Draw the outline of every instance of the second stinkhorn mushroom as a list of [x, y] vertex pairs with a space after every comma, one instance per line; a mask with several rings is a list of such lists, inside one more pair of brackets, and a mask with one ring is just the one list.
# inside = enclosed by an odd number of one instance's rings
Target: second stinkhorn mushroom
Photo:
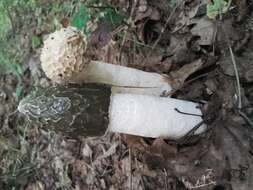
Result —
[[[111, 93], [110, 88], [103, 86], [95, 86], [91, 85], [87, 86], [72, 85], [66, 86], [63, 85], [40, 90], [32, 93], [19, 103], [18, 110], [25, 115], [32, 121], [39, 124], [42, 128], [60, 132], [67, 136], [75, 137], [80, 136], [96, 136], [103, 135], [106, 130], [115, 132], [154, 138], [161, 137], [171, 139], [178, 139], [184, 136], [196, 126], [203, 121], [201, 117], [201, 111], [197, 103], [169, 98], [135, 94]], [[195, 133], [196, 135], [205, 131], [206, 125], [202, 124]], [[184, 112], [191, 114], [184, 114]]]
[[[86, 38], [76, 29], [72, 27], [63, 28], [49, 35], [49, 37], [45, 40], [41, 55], [41, 62], [42, 68], [49, 79], [50, 78], [53, 82], [60, 83], [97, 83], [111, 85], [112, 87], [112, 92], [118, 92], [153, 95], [158, 96], [168, 95], [176, 84], [176, 82], [172, 81], [168, 76], [155, 73], [142, 71], [137, 69], [127, 67], [98, 61], [91, 60], [92, 48], [90, 48]], [[186, 75], [178, 78], [183, 81], [189, 74], [185, 74]], [[186, 67], [183, 71], [185, 73], [190, 70]], [[200, 62], [196, 62], [196, 66], [200, 66]], [[180, 80], [176, 79], [177, 83]]]

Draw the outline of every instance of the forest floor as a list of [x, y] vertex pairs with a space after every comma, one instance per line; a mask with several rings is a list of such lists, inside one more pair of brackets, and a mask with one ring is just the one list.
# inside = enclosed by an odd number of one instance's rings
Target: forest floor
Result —
[[[174, 190], [194, 189], [203, 190], [253, 190], [253, 14], [251, 1], [241, 0], [226, 1], [222, 0], [138, 0], [129, 1], [113, 0], [107, 1], [85, 0], [39, 0], [12, 0], [0, 3], [0, 189], [48, 190], [118, 189], [141, 190], [155, 189]], [[172, 97], [201, 103], [203, 107], [203, 118], [208, 126], [208, 131], [197, 137], [186, 138], [180, 141], [172, 141], [168, 139], [154, 139], [109, 133], [103, 137], [75, 139], [69, 139], [53, 132], [34, 127], [17, 112], [18, 102], [29, 93], [34, 86], [48, 87], [52, 84], [42, 71], [39, 58], [43, 42], [51, 32], [70, 25], [74, 26], [83, 31], [95, 47], [96, 59], [103, 61], [169, 75], [179, 79], [188, 76], [171, 95]], [[176, 71], [188, 64], [189, 70], [182, 73]], [[196, 61], [201, 62], [198, 68], [194, 68]]]

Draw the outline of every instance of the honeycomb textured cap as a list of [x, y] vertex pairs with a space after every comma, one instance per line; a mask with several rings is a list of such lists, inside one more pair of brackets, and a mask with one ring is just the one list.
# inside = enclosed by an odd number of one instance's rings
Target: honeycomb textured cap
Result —
[[87, 42], [86, 37], [82, 35], [80, 31], [73, 27], [66, 27], [68, 28], [63, 28], [52, 33], [49, 36], [44, 42], [44, 46], [42, 50], [40, 60], [41, 58], [41, 65], [47, 77], [54, 82], [59, 83], [66, 83], [71, 81], [72, 77], [84, 69], [85, 66], [90, 60], [84, 56], [87, 46]]

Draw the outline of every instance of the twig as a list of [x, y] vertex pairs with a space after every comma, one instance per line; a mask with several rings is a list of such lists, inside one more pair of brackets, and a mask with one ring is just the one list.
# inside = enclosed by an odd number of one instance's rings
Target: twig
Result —
[[215, 185], [217, 183], [215, 181], [211, 181], [211, 182], [204, 184], [203, 184], [196, 186], [190, 188], [192, 189], [196, 189], [204, 187], [211, 185]]
[[242, 107], [242, 100], [241, 96], [240, 81], [238, 71], [236, 63], [232, 49], [229, 43], [229, 49], [232, 61], [235, 74], [236, 78], [236, 80], [238, 91], [238, 109], [240, 110]]
[[224, 129], [228, 131], [227, 132], [231, 135], [234, 140], [235, 138], [235, 143], [239, 146], [241, 151], [243, 151], [241, 154], [245, 153], [246, 156], [248, 154], [248, 150], [240, 139], [231, 129], [231, 127], [229, 127], [225, 125], [224, 124]]
[[12, 32], [13, 37], [14, 36], [16, 31], [15, 24], [12, 16], [8, 8], [6, 8], [8, 16], [9, 17], [12, 29], [11, 28]]
[[237, 93], [238, 97], [238, 109], [240, 110], [242, 107], [242, 100], [241, 95], [240, 82], [237, 66], [235, 59], [234, 54], [231, 47], [229, 40], [229, 39], [226, 32], [225, 31], [224, 27], [221, 25], [223, 31], [225, 35], [226, 40], [229, 48], [229, 50], [231, 57], [232, 62], [235, 75], [236, 79], [236, 80], [238, 91], [237, 90], [238, 95]]
[[149, 53], [147, 57], [149, 58], [151, 55], [151, 54], [158, 44], [160, 42], [161, 38], [165, 31], [167, 27], [167, 26], [171, 20], [171, 19], [175, 12], [178, 6], [177, 4], [173, 9], [166, 21], [166, 22], [163, 28], [162, 28], [160, 33], [157, 39], [152, 47], [150, 52]]
[[[150, 48], [154, 47], [147, 44], [145, 44], [139, 41], [136, 41], [136, 40], [129, 37], [126, 37], [126, 41], [127, 40], [134, 42], [139, 45], [149, 48]], [[117, 35], [121, 36], [123, 35], [119, 34]]]
[[[128, 20], [127, 23], [131, 25], [133, 21], [133, 17], [136, 7], [139, 2], [139, 0], [134, 0], [133, 3], [130, 15]], [[126, 28], [124, 32], [123, 39], [121, 45], [119, 58], [121, 62], [122, 51], [125, 43], [126, 42], [127, 34], [129, 30], [129, 26], [126, 26]]]
[[172, 96], [174, 93], [183, 88], [189, 84], [201, 78], [208, 76], [208, 73], [203, 73], [205, 74], [202, 74], [185, 82], [179, 87], [172, 90], [168, 95], [168, 96]]
[[168, 190], [168, 184], [167, 180], [168, 174], [166, 169], [164, 167], [163, 172], [164, 170], [164, 174], [165, 178], [164, 176], [165, 184], [165, 190]]
[[177, 108], [175, 108], [175, 112], [176, 111], [181, 114], [194, 116], [201, 117], [202, 117], [202, 115], [189, 113], [181, 111]]
[[205, 123], [205, 119], [202, 119], [204, 120], [200, 122], [185, 135], [178, 140], [178, 144], [181, 145], [188, 141], [194, 133], [196, 131]]
[[[143, 190], [144, 189], [145, 190], [146, 189], [145, 186], [143, 179], [143, 175], [140, 175], [140, 184]], [[134, 161], [135, 159], [135, 165], [137, 169], [138, 173], [140, 170], [140, 168], [137, 162], [137, 158], [135, 156]]]
[[129, 148], [129, 160], [130, 170], [129, 183], [129, 189], [132, 190], [132, 155], [131, 151], [132, 153], [131, 148]]
[[250, 119], [245, 113], [240, 110], [238, 110], [239, 114], [246, 120], [249, 125], [253, 128], [253, 123]]
[[10, 21], [11, 25], [12, 34], [14, 37], [16, 29], [15, 26], [14, 20], [11, 13], [9, 8], [11, 7], [7, 5], [9, 4], [7, 4], [3, 3], [3, 5], [4, 9], [5, 9]]
[[111, 9], [115, 10], [115, 8], [110, 6], [98, 6], [90, 5], [86, 5], [87, 8], [102, 9]]

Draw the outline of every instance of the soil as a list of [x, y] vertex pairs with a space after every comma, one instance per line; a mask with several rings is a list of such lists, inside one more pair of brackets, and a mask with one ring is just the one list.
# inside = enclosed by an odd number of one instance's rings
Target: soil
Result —
[[[115, 189], [143, 190], [154, 189], [177, 190], [191, 189], [206, 190], [253, 190], [253, 58], [253, 21], [252, 6], [250, 1], [232, 1], [232, 9], [213, 20], [207, 18], [205, 9], [207, 1], [195, 0], [178, 0], [175, 5], [169, 4], [167, 0], [139, 0], [137, 1], [111, 1], [111, 5], [126, 17], [126, 22], [116, 26], [104, 21], [97, 22], [89, 38], [93, 46], [93, 58], [104, 61], [168, 75], [174, 80], [176, 89], [171, 95], [175, 98], [199, 102], [202, 106], [203, 118], [209, 129], [204, 134], [197, 136], [187, 136], [177, 141], [172, 141], [168, 139], [152, 139], [120, 134], [114, 134], [108, 133], [101, 137], [68, 138], [50, 131], [45, 131], [28, 121], [16, 111], [19, 100], [31, 92], [36, 85], [47, 87], [53, 84], [45, 76], [40, 66], [39, 57], [42, 45], [31, 49], [29, 54], [22, 64], [24, 72], [20, 80], [14, 74], [0, 74], [0, 133], [0, 189], [48, 190], [71, 189], [79, 190], [88, 189]], [[63, 26], [70, 25], [67, 17], [61, 17]], [[45, 38], [49, 30], [36, 31], [41, 36]], [[20, 84], [22, 88], [21, 95], [17, 99], [17, 88]], [[201, 63], [196, 68], [196, 61]]]

